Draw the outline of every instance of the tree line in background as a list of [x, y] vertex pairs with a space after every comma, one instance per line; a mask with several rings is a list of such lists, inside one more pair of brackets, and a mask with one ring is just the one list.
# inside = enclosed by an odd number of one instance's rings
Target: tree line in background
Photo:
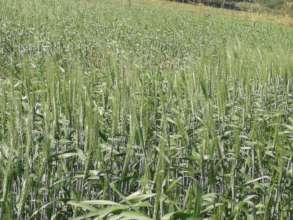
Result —
[[293, 13], [293, 0], [170, 0], [173, 1], [185, 3], [200, 3], [206, 5], [208, 5], [214, 7], [231, 9], [238, 10], [250, 11], [265, 10], [276, 10], [280, 11], [280, 10]]

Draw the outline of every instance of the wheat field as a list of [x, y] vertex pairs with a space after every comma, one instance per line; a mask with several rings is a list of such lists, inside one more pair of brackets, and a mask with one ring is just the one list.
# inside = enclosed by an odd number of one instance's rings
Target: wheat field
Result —
[[293, 147], [293, 28], [268, 23], [248, 21], [225, 17], [193, 13], [148, 3], [141, 0], [132, 0], [130, 5], [127, 0], [0, 0], [0, 220], [53, 219], [165, 220], [178, 219], [194, 220], [199, 219], [241, 219], [254, 220], [281, 219], [288, 220], [293, 218], [293, 167], [292, 163]]

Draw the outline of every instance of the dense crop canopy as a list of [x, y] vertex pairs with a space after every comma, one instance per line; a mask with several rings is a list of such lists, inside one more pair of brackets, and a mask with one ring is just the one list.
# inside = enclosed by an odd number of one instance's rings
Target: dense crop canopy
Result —
[[139, 0], [133, 0], [130, 7], [127, 0], [0, 0], [0, 219], [129, 219], [292, 219], [292, 196], [293, 98], [293, 29], [262, 23], [258, 23], [197, 14], [158, 7]]

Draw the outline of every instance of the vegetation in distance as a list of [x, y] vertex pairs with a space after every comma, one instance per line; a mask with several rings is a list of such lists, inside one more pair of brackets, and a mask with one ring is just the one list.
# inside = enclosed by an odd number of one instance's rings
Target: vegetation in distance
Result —
[[185, 12], [175, 8], [167, 8], [141, 0], [124, 1], [120, 0], [0, 0], [0, 220], [51, 219], [107, 219], [111, 220], [188, 219], [246, 219], [250, 220], [293, 219], [293, 175], [293, 29], [268, 23], [257, 22]]
[[223, 8], [242, 11], [259, 12], [267, 12], [275, 14], [286, 14], [292, 17], [293, 15], [293, 1], [291, 0], [166, 0], [169, 1], [196, 4], [202, 4], [210, 6], [219, 8]]

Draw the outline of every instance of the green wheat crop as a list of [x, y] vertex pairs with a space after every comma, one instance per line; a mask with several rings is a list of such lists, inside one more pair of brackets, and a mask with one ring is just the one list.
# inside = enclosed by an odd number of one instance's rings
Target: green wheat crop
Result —
[[0, 220], [53, 219], [165, 220], [172, 219], [248, 219], [281, 219], [288, 220], [293, 218], [293, 40], [293, 29], [265, 23], [258, 23], [217, 16], [206, 16], [159, 7], [141, 0], [125, 0], [0, 0]]

